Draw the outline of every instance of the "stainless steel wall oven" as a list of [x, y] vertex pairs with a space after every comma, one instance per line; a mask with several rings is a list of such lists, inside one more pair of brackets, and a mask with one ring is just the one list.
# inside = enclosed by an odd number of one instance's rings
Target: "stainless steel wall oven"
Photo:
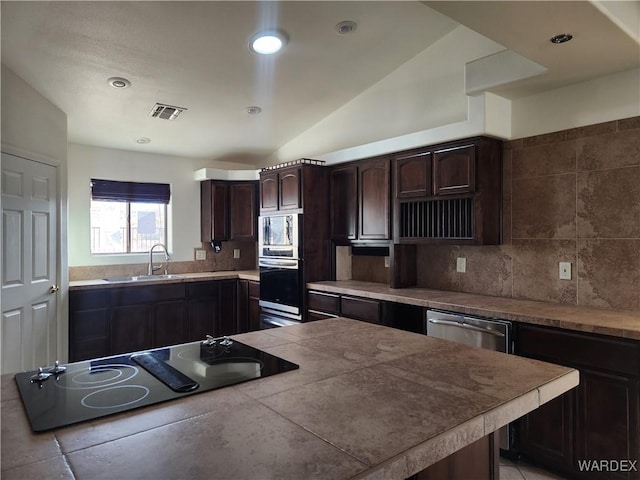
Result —
[[302, 318], [302, 306], [304, 291], [304, 284], [302, 266], [302, 260], [299, 255], [300, 239], [299, 226], [301, 222], [298, 214], [263, 216], [259, 217], [259, 254], [258, 263], [260, 275], [260, 290], [261, 328], [269, 328], [298, 323]]

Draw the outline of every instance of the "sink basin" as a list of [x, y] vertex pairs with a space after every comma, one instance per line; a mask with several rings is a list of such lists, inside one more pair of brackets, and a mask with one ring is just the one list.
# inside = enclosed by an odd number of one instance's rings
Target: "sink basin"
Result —
[[108, 282], [139, 282], [150, 281], [169, 280], [180, 279], [185, 277], [181, 275], [171, 274], [164, 275], [161, 274], [157, 275], [145, 275], [131, 276], [113, 277], [102, 279]]

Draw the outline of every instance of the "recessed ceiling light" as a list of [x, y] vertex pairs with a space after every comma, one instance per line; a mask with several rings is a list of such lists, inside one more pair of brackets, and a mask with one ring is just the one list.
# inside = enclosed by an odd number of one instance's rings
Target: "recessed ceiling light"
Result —
[[342, 21], [335, 26], [335, 29], [339, 35], [346, 35], [352, 33], [356, 30], [357, 26], [356, 22], [350, 21]]
[[557, 44], [565, 43], [569, 41], [573, 38], [572, 34], [567, 33], [564, 33], [553, 36], [550, 40], [552, 43]]
[[260, 32], [252, 36], [249, 43], [249, 46], [251, 50], [257, 53], [265, 55], [273, 54], [279, 51], [287, 42], [287, 38], [285, 34], [278, 31], [273, 30], [269, 31]]
[[120, 89], [129, 87], [132, 83], [127, 79], [120, 77], [112, 77], [107, 80], [108, 84], [115, 88], [116, 88]]
[[246, 108], [246, 113], [248, 113], [250, 115], [255, 115], [260, 114], [262, 110], [261, 107], [257, 106], [250, 106]]
[[136, 142], [139, 144], [147, 144], [151, 142], [151, 141], [149, 138], [145, 137], [140, 137], [136, 139]]

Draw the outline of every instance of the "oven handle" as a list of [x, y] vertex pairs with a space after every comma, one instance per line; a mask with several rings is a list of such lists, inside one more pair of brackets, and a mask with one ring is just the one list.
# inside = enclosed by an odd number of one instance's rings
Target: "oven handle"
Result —
[[270, 267], [282, 268], [293, 269], [298, 269], [298, 260], [291, 260], [271, 259], [259, 258], [259, 266]]
[[506, 337], [503, 333], [493, 330], [486, 328], [476, 326], [463, 322], [459, 322], [447, 320], [429, 319], [428, 322], [436, 324], [459, 327], [465, 329], [471, 330], [488, 334], [500, 337]]

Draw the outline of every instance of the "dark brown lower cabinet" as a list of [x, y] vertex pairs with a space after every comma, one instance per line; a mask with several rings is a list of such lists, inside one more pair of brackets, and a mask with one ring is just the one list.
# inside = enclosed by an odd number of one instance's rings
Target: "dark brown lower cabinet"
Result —
[[107, 289], [93, 289], [70, 292], [69, 338], [70, 350], [68, 359], [72, 362], [93, 358], [107, 356], [109, 351], [109, 297]]
[[154, 348], [187, 342], [189, 338], [186, 302], [185, 300], [175, 300], [177, 301], [160, 302], [152, 306], [152, 347]]
[[237, 291], [237, 310], [236, 314], [237, 320], [237, 333], [241, 333], [258, 330], [260, 327], [260, 321], [259, 317], [260, 313], [259, 300], [259, 282], [242, 279], [238, 280]]
[[249, 321], [246, 327], [239, 324], [239, 309], [237, 279], [177, 283], [172, 283], [79, 290], [71, 290], [69, 297], [69, 358], [72, 362], [205, 339], [207, 335], [220, 336], [240, 333], [240, 328], [259, 329], [259, 282], [251, 282], [247, 285], [249, 294]]
[[561, 472], [571, 478], [602, 479], [640, 479], [640, 342], [624, 339], [539, 326], [519, 324], [516, 330], [515, 354], [579, 369], [581, 382], [577, 388], [549, 402], [520, 420], [519, 450], [523, 455], [547, 467]]
[[138, 305], [120, 306], [112, 308], [110, 319], [110, 350], [109, 354], [113, 355], [147, 349], [151, 347], [151, 307], [147, 304]]
[[220, 297], [219, 285], [216, 281], [193, 282], [187, 285], [187, 300], [189, 341], [205, 340], [206, 335], [217, 336], [217, 331], [219, 327]]
[[412, 476], [407, 480], [491, 480], [499, 478], [499, 465], [498, 448], [494, 433], [482, 438], [434, 464], [426, 469]]

